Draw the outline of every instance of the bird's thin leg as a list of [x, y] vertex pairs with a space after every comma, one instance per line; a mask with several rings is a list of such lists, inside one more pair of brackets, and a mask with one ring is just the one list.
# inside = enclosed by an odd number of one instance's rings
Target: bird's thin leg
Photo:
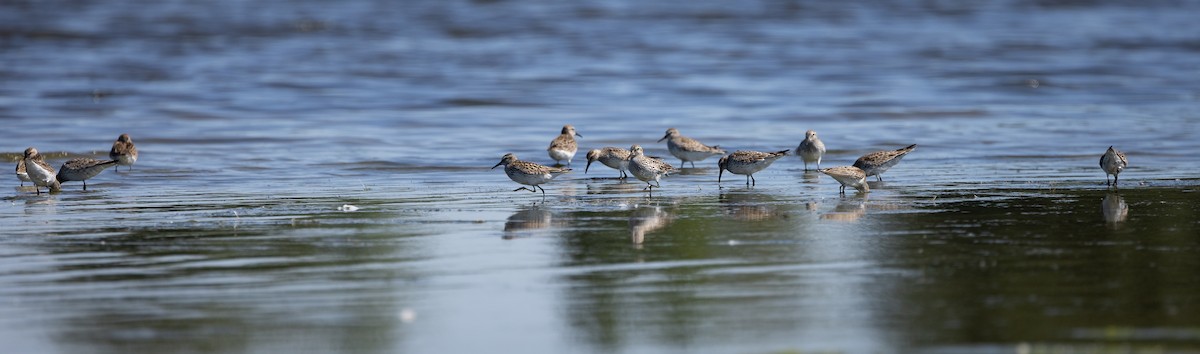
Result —
[[875, 175], [877, 176], [877, 180], [878, 182], [882, 182], [882, 179], [881, 174], [877, 174], [879, 175]]
[[512, 190], [514, 191], [527, 190], [531, 192], [536, 192], [536, 190], [525, 187], [519, 187], [519, 188]]
[[809, 171], [808, 164], [806, 160], [804, 163], [804, 171]]
[[86, 180], [81, 181], [83, 182], [83, 190], [87, 191], [87, 187]]
[[1119, 177], [1119, 175], [1115, 174], [1113, 176], [1113, 185], [1114, 187], [1117, 186]]
[[686, 162], [685, 160], [681, 159], [681, 164], [680, 169], [683, 169]]
[[544, 188], [543, 188], [539, 186], [534, 186], [537, 188], [541, 191], [544, 198], [545, 194]]
[[[695, 168], [695, 166], [694, 161], [689, 162], [691, 163], [691, 167], [694, 168]], [[681, 167], [682, 169], [682, 166]]]

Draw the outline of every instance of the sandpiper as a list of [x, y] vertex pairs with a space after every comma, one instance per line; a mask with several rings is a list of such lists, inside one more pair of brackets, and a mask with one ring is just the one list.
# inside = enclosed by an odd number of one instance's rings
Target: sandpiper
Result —
[[817, 170], [828, 175], [838, 181], [841, 185], [839, 190], [840, 194], [845, 194], [845, 188], [848, 186], [855, 188], [860, 192], [864, 193], [869, 192], [869, 186], [866, 181], [867, 173], [858, 167], [850, 166], [829, 168]]
[[61, 188], [61, 184], [56, 180], [55, 171], [52, 166], [46, 163], [36, 148], [30, 147], [24, 151], [24, 156], [23, 160], [25, 163], [27, 174], [35, 186], [35, 191], [40, 194], [38, 187], [47, 187], [50, 192], [58, 192]]
[[60, 183], [71, 181], [83, 181], [83, 190], [87, 190], [86, 180], [95, 176], [102, 172], [106, 168], [111, 167], [119, 162], [116, 160], [99, 160], [87, 158], [77, 158], [66, 161], [60, 168], [56, 176], [57, 181]]
[[718, 163], [719, 170], [718, 183], [720, 183], [723, 171], [727, 170], [733, 173], [747, 176], [747, 185], [754, 185], [756, 182], [752, 175], [770, 166], [774, 161], [787, 155], [789, 150], [784, 150], [770, 153], [764, 152], [739, 150], [727, 156], [722, 157]]
[[915, 144], [900, 149], [880, 151], [864, 155], [855, 161], [853, 166], [863, 170], [867, 176], [876, 176], [879, 181], [882, 181], [881, 174], [893, 166], [899, 163], [904, 156], [915, 149], [917, 145]]
[[[1106, 185], [1116, 186], [1119, 173], [1120, 173], [1128, 166], [1128, 160], [1124, 154], [1110, 146], [1105, 153], [1101, 156], [1099, 164], [1102, 169], [1106, 172]], [[1112, 175], [1113, 177], [1110, 185], [1108, 178], [1108, 175]]]
[[795, 149], [796, 154], [803, 160], [805, 167], [805, 171], [809, 171], [808, 164], [811, 162], [815, 162], [819, 171], [820, 167], [820, 163], [822, 158], [826, 151], [825, 144], [817, 137], [817, 133], [813, 130], [807, 130], [805, 134], [805, 138]]
[[118, 165], [129, 166], [129, 171], [138, 158], [138, 151], [128, 134], [121, 134], [118, 139], [114, 142], [110, 151], [109, 156], [112, 160], [116, 160]]
[[638, 179], [649, 184], [645, 190], [649, 190], [652, 196], [652, 188], [660, 186], [659, 182], [661, 177], [668, 175], [674, 171], [673, 166], [667, 163], [657, 159], [645, 156], [643, 148], [636, 144], [631, 146], [628, 167], [629, 172]]
[[630, 151], [619, 147], [605, 147], [603, 148], [590, 150], [587, 154], [587, 158], [588, 162], [584, 172], [587, 173], [588, 169], [593, 162], [598, 161], [611, 168], [616, 169], [620, 172], [620, 179], [628, 178], [626, 172], [628, 169]]
[[23, 157], [22, 159], [18, 160], [16, 167], [15, 173], [17, 177], [21, 182], [22, 188], [24, 182], [32, 182], [26, 170], [25, 162]]
[[577, 152], [577, 144], [574, 136], [582, 137], [582, 135], [578, 134], [572, 125], [564, 125], [561, 131], [561, 134], [552, 141], [547, 149], [549, 156], [560, 164], [563, 160], [567, 161], [566, 165], [570, 166], [571, 161]]
[[518, 183], [535, 187], [533, 188], [521, 187], [512, 191], [525, 190], [536, 192], [534, 188], [542, 191], [543, 197], [546, 191], [538, 185], [549, 182], [557, 176], [572, 171], [568, 168], [560, 168], [550, 167], [527, 161], [520, 161], [513, 153], [508, 153], [503, 156], [500, 162], [493, 166], [492, 169], [501, 165], [505, 166], [504, 170], [507, 176], [512, 180]]
[[695, 166], [694, 161], [701, 161], [712, 156], [720, 156], [725, 154], [726, 152], [718, 146], [708, 146], [688, 137], [681, 135], [679, 131], [675, 128], [669, 128], [663, 138], [659, 139], [658, 142], [667, 141], [668, 148], [671, 154], [681, 160], [681, 169], [684, 162], [691, 162], [693, 169]]

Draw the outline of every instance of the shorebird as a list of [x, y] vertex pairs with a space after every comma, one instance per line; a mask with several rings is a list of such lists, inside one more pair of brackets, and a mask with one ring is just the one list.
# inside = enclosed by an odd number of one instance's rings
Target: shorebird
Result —
[[99, 160], [87, 158], [77, 158], [66, 161], [60, 168], [56, 176], [56, 180], [60, 183], [71, 181], [83, 181], [83, 190], [87, 190], [86, 180], [99, 174], [105, 169], [116, 165], [118, 160]]
[[628, 171], [629, 159], [630, 151], [622, 148], [614, 147], [605, 147], [603, 148], [590, 150], [586, 155], [588, 162], [585, 168], [585, 174], [588, 170], [593, 162], [598, 161], [611, 168], [616, 169], [620, 172], [620, 180], [627, 177], [626, 171]]
[[570, 166], [571, 161], [576, 154], [577, 150], [577, 144], [574, 136], [582, 137], [582, 135], [578, 134], [572, 125], [564, 125], [561, 131], [561, 134], [552, 141], [547, 149], [549, 156], [559, 164], [564, 160], [567, 161], [566, 165]]
[[753, 151], [743, 151], [739, 150], [727, 156], [722, 157], [718, 163], [719, 170], [718, 183], [720, 183], [723, 171], [727, 170], [735, 174], [747, 175], [747, 185], [754, 185], [756, 182], [752, 175], [770, 166], [774, 161], [785, 156], [789, 150], [784, 150], [772, 153]]
[[657, 159], [645, 156], [642, 147], [636, 144], [631, 146], [628, 167], [630, 173], [640, 180], [647, 183], [648, 187], [643, 190], [649, 190], [651, 195], [653, 187], [660, 187], [659, 180], [664, 176], [668, 175], [674, 171], [673, 166], [667, 163]]
[[680, 168], [682, 169], [685, 162], [691, 162], [693, 169], [695, 166], [694, 161], [701, 161], [712, 156], [720, 156], [725, 154], [726, 152], [718, 146], [708, 146], [696, 140], [684, 136], [675, 128], [669, 128], [663, 138], [659, 139], [658, 142], [667, 141], [668, 148], [671, 154], [681, 160], [681, 164]]
[[109, 156], [112, 160], [116, 160], [118, 165], [129, 166], [129, 171], [138, 158], [138, 151], [128, 134], [121, 134], [112, 146]]
[[811, 162], [815, 162], [819, 171], [820, 167], [820, 163], [822, 158], [826, 151], [825, 144], [817, 137], [817, 133], [813, 130], [808, 130], [805, 134], [805, 139], [801, 141], [795, 150], [796, 154], [803, 160], [805, 167], [805, 171], [809, 171], [808, 164]]
[[24, 182], [32, 182], [26, 170], [25, 162], [23, 157], [22, 159], [18, 160], [16, 167], [15, 173], [17, 177], [21, 182], [22, 188]]
[[61, 184], [56, 180], [55, 171], [52, 166], [46, 163], [36, 148], [30, 147], [25, 150], [23, 159], [28, 176], [35, 185], [35, 191], [40, 194], [38, 187], [47, 187], [50, 192], [58, 192], [61, 188]]
[[852, 187], [863, 193], [869, 192], [869, 186], [866, 180], [867, 174], [860, 168], [852, 166], [844, 166], [840, 167], [829, 168], [817, 170], [828, 175], [838, 181], [841, 185], [839, 190], [840, 194], [845, 194], [845, 188], [848, 186]]
[[866, 174], [866, 176], [875, 176], [882, 182], [881, 174], [893, 166], [899, 163], [904, 156], [915, 149], [917, 145], [914, 144], [901, 149], [880, 151], [864, 155], [855, 161], [853, 166], [862, 169]]
[[521, 161], [517, 159], [516, 155], [509, 153], [503, 156], [500, 162], [493, 166], [492, 169], [499, 166], [504, 165], [506, 175], [512, 180], [518, 183], [534, 187], [535, 188], [521, 187], [512, 191], [525, 190], [532, 192], [540, 190], [545, 197], [545, 190], [539, 185], [549, 182], [559, 175], [570, 172], [572, 169], [550, 167], [527, 161]]
[[[1128, 166], [1128, 161], [1124, 153], [1117, 150], [1110, 146], [1107, 150], [1101, 157], [1099, 162], [1100, 166], [1106, 173], [1106, 185], [1117, 186], [1118, 175]], [[1108, 180], [1108, 174], [1113, 176], [1111, 185]]]

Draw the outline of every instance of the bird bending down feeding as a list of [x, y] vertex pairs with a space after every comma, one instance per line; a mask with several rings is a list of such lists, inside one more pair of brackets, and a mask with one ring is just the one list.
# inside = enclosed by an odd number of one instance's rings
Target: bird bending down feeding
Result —
[[[1128, 166], [1128, 161], [1124, 153], [1117, 150], [1110, 146], [1107, 150], [1101, 157], [1099, 162], [1100, 166], [1106, 173], [1106, 185], [1116, 186], [1119, 173], [1120, 173]], [[1109, 184], [1108, 175], [1112, 175], [1113, 176], [1111, 184]]]
[[755, 185], [756, 182], [752, 175], [770, 166], [774, 161], [785, 156], [789, 150], [784, 150], [772, 153], [753, 151], [743, 151], [739, 150], [727, 156], [722, 157], [718, 162], [719, 171], [718, 182], [720, 184], [722, 172], [727, 170], [735, 174], [747, 175], [747, 185]]
[[97, 175], [107, 168], [114, 166], [119, 162], [116, 160], [99, 160], [87, 158], [77, 158], [66, 161], [60, 168], [56, 176], [57, 181], [61, 183], [71, 181], [83, 181], [83, 190], [87, 190], [86, 180], [91, 178]]
[[867, 176], [875, 176], [882, 182], [881, 174], [900, 162], [902, 158], [915, 149], [917, 145], [914, 144], [901, 149], [880, 151], [864, 155], [855, 161], [853, 166], [859, 168], [865, 172]]
[[611, 168], [616, 169], [620, 172], [620, 180], [627, 177], [626, 171], [628, 170], [630, 151], [622, 148], [614, 147], [605, 147], [603, 148], [590, 150], [586, 155], [588, 162], [584, 169], [586, 174], [588, 169], [593, 162], [598, 161]]
[[838, 181], [841, 185], [839, 190], [840, 194], [845, 194], [845, 188], [848, 186], [852, 187], [863, 193], [869, 192], [869, 186], [866, 180], [867, 174], [860, 168], [852, 166], [844, 166], [817, 170], [828, 175]]

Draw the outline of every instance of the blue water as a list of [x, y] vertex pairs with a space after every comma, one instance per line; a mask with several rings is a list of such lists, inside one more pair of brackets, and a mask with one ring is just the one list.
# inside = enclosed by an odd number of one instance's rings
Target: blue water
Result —
[[[1196, 350], [1200, 342], [1194, 261], [1200, 141], [1200, 29], [1195, 24], [1198, 2], [1006, 1], [981, 2], [621, 1], [26, 1], [0, 3], [0, 159], [14, 163], [26, 146], [38, 147], [56, 167], [69, 157], [102, 157], [119, 133], [131, 134], [142, 155], [132, 171], [111, 171], [47, 197], [9, 177], [0, 213], [0, 342], [15, 352], [238, 352], [477, 352], [509, 347], [531, 352], [1013, 351], [1063, 347], [1086, 351], [1119, 348]], [[794, 148], [809, 128], [818, 131], [830, 150], [822, 166], [850, 165], [862, 153], [920, 145], [866, 195], [837, 196], [837, 184], [788, 157], [757, 175], [755, 189], [742, 188], [740, 175], [717, 186], [715, 157], [663, 182], [649, 199], [638, 184], [615, 182], [616, 171], [597, 165], [584, 175], [584, 151], [575, 157], [574, 172], [546, 186], [547, 198], [521, 191], [493, 166], [505, 152], [549, 165], [545, 149], [564, 123], [578, 127], [581, 149], [642, 144], [651, 155], [670, 156], [659, 139], [667, 128], [725, 148], [770, 151]], [[1107, 193], [1097, 159], [1112, 144], [1130, 156], [1119, 194]], [[1100, 205], [1119, 197], [1129, 210], [1127, 219], [1110, 223]]]

